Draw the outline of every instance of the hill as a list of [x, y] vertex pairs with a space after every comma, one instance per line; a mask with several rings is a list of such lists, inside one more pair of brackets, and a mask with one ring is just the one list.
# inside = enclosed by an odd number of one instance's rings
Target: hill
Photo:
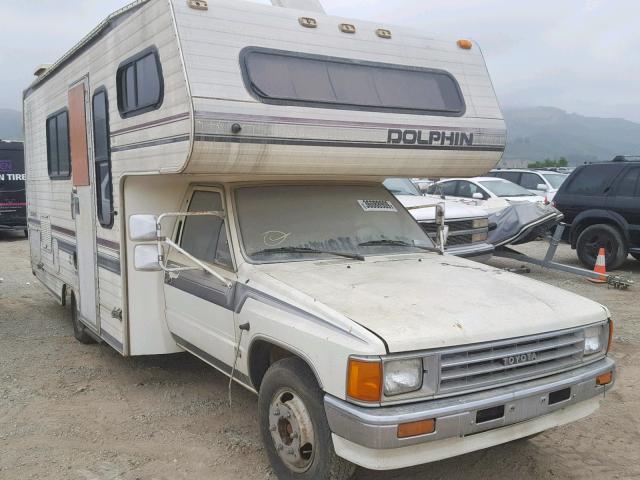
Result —
[[571, 166], [593, 161], [607, 161], [619, 154], [640, 154], [640, 124], [623, 119], [588, 117], [566, 112], [552, 107], [533, 107], [531, 108], [504, 108], [504, 114], [508, 130], [507, 147], [503, 161], [524, 160], [532, 162], [543, 159], [565, 157]]
[[23, 136], [22, 127], [22, 116], [21, 112], [11, 109], [0, 109], [0, 139], [7, 140], [22, 140]]

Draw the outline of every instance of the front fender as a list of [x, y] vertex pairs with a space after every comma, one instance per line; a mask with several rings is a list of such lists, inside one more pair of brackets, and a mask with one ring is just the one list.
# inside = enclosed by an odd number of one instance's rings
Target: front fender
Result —
[[576, 247], [578, 237], [582, 230], [587, 226], [599, 223], [613, 224], [621, 230], [626, 242], [630, 240], [629, 236], [628, 223], [620, 214], [609, 210], [599, 209], [591, 209], [582, 212], [576, 216], [572, 224], [570, 240], [572, 248]]

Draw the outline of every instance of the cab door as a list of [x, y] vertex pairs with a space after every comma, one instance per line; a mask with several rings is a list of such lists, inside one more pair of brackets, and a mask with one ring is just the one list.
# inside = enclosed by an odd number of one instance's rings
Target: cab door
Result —
[[76, 236], [76, 259], [78, 279], [78, 284], [75, 292], [81, 320], [92, 328], [96, 333], [100, 333], [97, 296], [98, 282], [96, 247], [95, 191], [93, 173], [89, 167], [93, 160], [93, 152], [90, 147], [92, 131], [90, 124], [91, 115], [90, 110], [88, 77], [85, 77], [70, 87], [68, 94], [69, 116], [69, 134], [73, 184], [71, 198], [71, 205], [72, 215], [75, 220]]
[[613, 193], [607, 200], [607, 208], [619, 214], [625, 219], [629, 226], [629, 236], [632, 244], [631, 247], [637, 250], [640, 246], [640, 165], [630, 167], [620, 175], [614, 188]]
[[[203, 270], [199, 269], [165, 275], [164, 288], [168, 328], [179, 345], [225, 371], [233, 364], [236, 339], [234, 320], [234, 290]], [[174, 240], [179, 246], [234, 284], [237, 278], [234, 270], [228, 232], [228, 222], [221, 218], [210, 216], [190, 216], [178, 220]], [[186, 212], [225, 211], [224, 194], [222, 189], [207, 187], [192, 188], [187, 197]], [[173, 250], [168, 255], [168, 263], [172, 266], [193, 266], [193, 262], [179, 252]]]

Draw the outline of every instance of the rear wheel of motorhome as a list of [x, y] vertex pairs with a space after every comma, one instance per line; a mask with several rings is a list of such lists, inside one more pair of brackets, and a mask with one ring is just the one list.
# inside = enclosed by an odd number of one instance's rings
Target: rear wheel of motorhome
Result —
[[330, 429], [326, 419], [323, 403], [323, 392], [316, 381], [312, 372], [303, 361], [296, 358], [286, 358], [273, 364], [266, 373], [259, 392], [259, 418], [262, 437], [269, 459], [274, 471], [279, 479], [312, 480], [348, 480], [356, 470], [354, 465], [337, 456], [333, 448]]
[[596, 262], [599, 250], [601, 247], [605, 248], [606, 254], [606, 264], [607, 268], [614, 269], [618, 268], [623, 264], [627, 257], [627, 249], [623, 238], [620, 232], [613, 226], [606, 224], [596, 224], [588, 227], [579, 235], [576, 248], [579, 259], [587, 268], [593, 268]]
[[88, 344], [95, 343], [95, 340], [87, 332], [87, 327], [79, 321], [78, 314], [78, 310], [76, 298], [74, 292], [71, 295], [71, 311], [72, 321], [74, 332], [74, 337], [80, 342], [84, 344]]

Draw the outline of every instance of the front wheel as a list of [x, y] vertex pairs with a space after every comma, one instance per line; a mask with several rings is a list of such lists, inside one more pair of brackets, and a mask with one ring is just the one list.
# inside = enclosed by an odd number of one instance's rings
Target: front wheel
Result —
[[326, 419], [323, 402], [323, 393], [315, 380], [313, 373], [305, 363], [296, 358], [286, 358], [273, 364], [266, 373], [259, 392], [259, 416], [261, 435], [270, 463], [279, 480], [347, 480], [352, 477], [356, 466], [337, 456], [333, 448], [331, 433]]
[[585, 228], [579, 235], [576, 246], [577, 254], [581, 262], [588, 268], [593, 268], [596, 262], [598, 254], [600, 248], [605, 248], [605, 253], [606, 267], [613, 270], [619, 268], [625, 261], [627, 257], [627, 250], [624, 239], [618, 229], [608, 224], [597, 224]]

